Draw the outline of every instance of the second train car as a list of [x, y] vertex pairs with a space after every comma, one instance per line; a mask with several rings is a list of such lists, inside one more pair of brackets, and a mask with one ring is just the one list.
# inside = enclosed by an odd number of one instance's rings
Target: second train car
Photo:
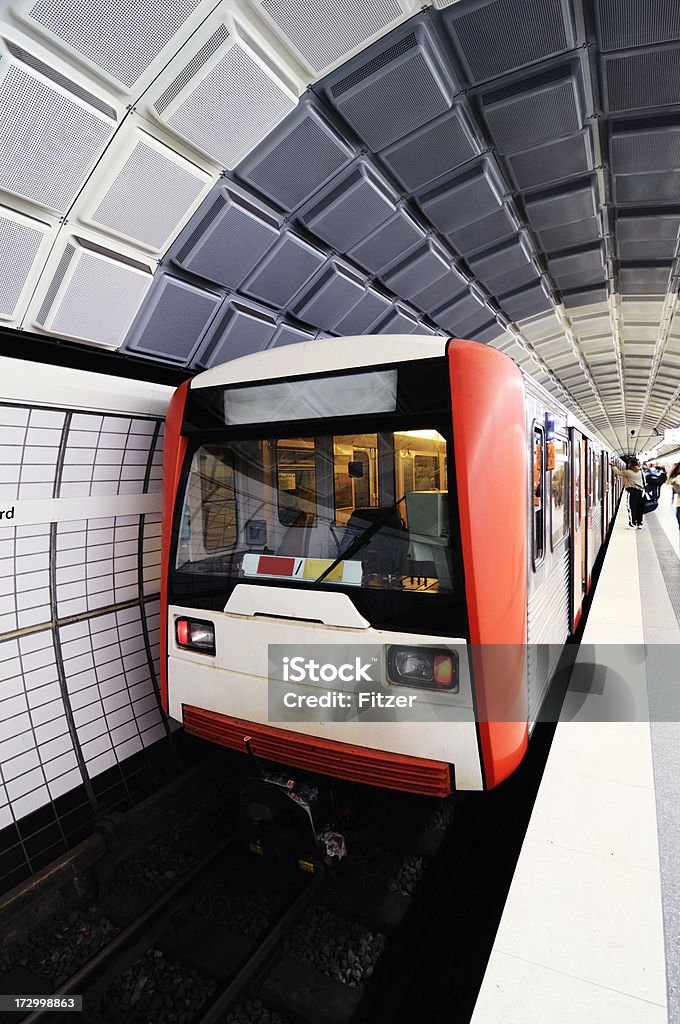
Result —
[[[614, 514], [619, 488], [610, 469], [611, 452], [561, 405], [501, 352], [465, 340], [408, 336], [375, 336], [315, 341], [244, 357], [201, 373], [180, 387], [171, 401], [166, 426], [164, 469], [162, 692], [165, 709], [191, 733], [271, 761], [327, 776], [428, 795], [495, 787], [519, 765], [565, 642], [578, 623], [595, 562]], [[272, 718], [270, 644], [289, 651], [327, 644], [376, 650], [377, 689], [383, 694], [415, 695], [419, 710], [352, 720], [337, 710], [284, 722]], [[322, 679], [307, 686], [317, 697], [331, 689]]]

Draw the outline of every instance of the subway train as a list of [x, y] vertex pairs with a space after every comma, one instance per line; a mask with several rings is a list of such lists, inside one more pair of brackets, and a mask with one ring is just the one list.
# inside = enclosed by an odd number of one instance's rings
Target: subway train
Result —
[[621, 487], [612, 471], [613, 454], [560, 404], [504, 354], [485, 345], [458, 339], [375, 335], [314, 341], [239, 358], [201, 373], [176, 390], [167, 415], [164, 460], [161, 689], [164, 707], [188, 732], [293, 770], [400, 791], [437, 796], [496, 787], [520, 764], [566, 640], [578, 624], [595, 563], [614, 515]]

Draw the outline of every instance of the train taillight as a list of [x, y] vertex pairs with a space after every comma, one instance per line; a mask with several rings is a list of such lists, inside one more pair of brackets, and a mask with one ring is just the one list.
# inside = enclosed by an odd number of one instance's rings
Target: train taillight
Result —
[[175, 620], [175, 633], [177, 645], [182, 648], [202, 653], [215, 655], [215, 630], [212, 622], [181, 617]]
[[458, 692], [459, 686], [458, 659], [456, 652], [445, 649], [438, 649], [407, 647], [389, 647], [388, 652], [388, 676], [392, 682], [415, 687]]

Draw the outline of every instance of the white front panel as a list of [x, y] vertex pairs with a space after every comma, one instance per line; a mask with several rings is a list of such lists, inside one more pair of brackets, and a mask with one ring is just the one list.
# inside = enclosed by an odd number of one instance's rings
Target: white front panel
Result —
[[[301, 621], [208, 612], [171, 605], [168, 611], [169, 660], [168, 665], [169, 715], [181, 721], [185, 704], [256, 723], [278, 725], [268, 719], [268, 644], [299, 645], [303, 644], [392, 645], [455, 645], [460, 649], [466, 642], [459, 638], [392, 632], [367, 627], [351, 629], [302, 619], [334, 618], [325, 614], [325, 598], [343, 596], [313, 592], [279, 590], [289, 598], [285, 615], [299, 617]], [[418, 713], [411, 709], [394, 709], [395, 721], [305, 721], [277, 724], [294, 732], [396, 753], [453, 763], [457, 789], [482, 789], [482, 781], [476, 728], [467, 659], [460, 658], [460, 691], [457, 695], [393, 686], [395, 695], [417, 693]], [[174, 642], [174, 619], [181, 615], [215, 622], [217, 656], [213, 657], [179, 649]], [[310, 688], [310, 692], [326, 693], [323, 683]], [[261, 588], [265, 608], [267, 588]], [[446, 710], [448, 721], [437, 719]]]
[[239, 358], [198, 375], [191, 382], [191, 389], [218, 385], [258, 380], [265, 381], [305, 374], [319, 373], [443, 356], [446, 350], [447, 339], [439, 337], [404, 335], [372, 336], [368, 346], [365, 337], [336, 338], [302, 343]]

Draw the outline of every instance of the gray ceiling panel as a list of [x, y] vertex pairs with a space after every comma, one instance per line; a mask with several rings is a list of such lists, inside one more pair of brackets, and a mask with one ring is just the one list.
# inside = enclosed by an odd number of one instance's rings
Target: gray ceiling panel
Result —
[[601, 48], [606, 51], [649, 45], [656, 43], [667, 42], [677, 38], [678, 30], [678, 9], [675, 0], [657, 0], [653, 3], [645, 5], [644, 13], [636, 0], [597, 0], [596, 8], [598, 33]]
[[301, 296], [294, 304], [291, 311], [296, 318], [310, 323], [324, 330], [334, 330], [336, 325], [363, 296], [366, 282], [351, 268], [337, 260], [332, 260], [312, 281]]
[[396, 212], [396, 197], [387, 182], [373, 170], [367, 161], [360, 159], [340, 175], [314, 198], [298, 215], [308, 229], [342, 252], [346, 251]]
[[150, 294], [133, 324], [125, 347], [130, 351], [156, 356], [172, 363], [188, 364], [198, 343], [223, 300], [225, 295], [208, 291], [161, 271], [155, 277]]
[[654, 261], [670, 261], [675, 251], [680, 223], [680, 214], [664, 214], [661, 208], [652, 215], [642, 216], [627, 216], [622, 213], [618, 214], [616, 225], [617, 253], [620, 259], [631, 261], [649, 260]]
[[589, 130], [585, 129], [577, 134], [551, 141], [541, 146], [513, 154], [508, 156], [508, 162], [518, 188], [522, 190], [544, 185], [590, 171], [594, 164]]
[[597, 217], [592, 217], [582, 220], [537, 231], [545, 251], [552, 251], [566, 248], [572, 245], [577, 245], [596, 240], [600, 237], [600, 226]]
[[500, 300], [503, 311], [516, 321], [524, 319], [539, 312], [546, 311], [553, 308], [551, 303], [543, 291], [542, 287], [538, 283], [529, 287], [505, 296]]
[[611, 168], [614, 174], [645, 173], [652, 171], [672, 171], [680, 167], [680, 121], [675, 119], [660, 118], [648, 121], [625, 121], [614, 125], [610, 141]]
[[238, 166], [238, 176], [289, 212], [295, 210], [354, 158], [355, 152], [350, 145], [317, 108], [311, 99], [304, 98], [299, 105], [265, 141]]
[[595, 303], [607, 301], [607, 289], [603, 285], [602, 287], [591, 287], [562, 293], [562, 297], [563, 303], [567, 309], [575, 308], [580, 306], [589, 305]]
[[458, 54], [471, 82], [479, 82], [564, 51], [576, 44], [567, 0], [532, 0], [531, 4], [523, 0], [473, 0], [473, 2], [454, 6], [443, 14], [444, 23], [448, 26]]
[[489, 317], [493, 315], [489, 310], [478, 306], [478, 311], [466, 318], [457, 318], [449, 312], [442, 312], [436, 321], [441, 328], [447, 332], [450, 336], [465, 339], [472, 339], [478, 331], [486, 330], [489, 325]]
[[493, 90], [481, 96], [481, 103], [487, 123], [499, 151], [503, 153], [515, 153], [561, 137], [572, 135], [583, 128], [583, 113], [577, 71], [578, 65], [567, 64]]
[[680, 193], [680, 173], [676, 172], [660, 171], [652, 173], [642, 173], [614, 176], [614, 191], [615, 201], [620, 204], [629, 204], [677, 203]]
[[501, 209], [504, 187], [490, 161], [484, 160], [477, 166], [424, 193], [419, 197], [418, 202], [425, 213], [439, 230], [446, 233], [469, 224]]
[[489, 284], [511, 271], [525, 267], [529, 262], [529, 257], [518, 236], [508, 243], [502, 244], [471, 258], [468, 262], [476, 277], [484, 283]]
[[571, 250], [567, 253], [554, 255], [549, 258], [549, 267], [552, 274], [559, 280], [563, 279], [578, 273], [592, 274], [596, 278], [602, 274], [604, 263], [603, 251], [600, 245]]
[[504, 240], [517, 233], [517, 226], [510, 218], [505, 208], [501, 208], [481, 219], [447, 232], [445, 237], [464, 255], [470, 255], [484, 248]]
[[326, 261], [327, 255], [324, 251], [312, 245], [290, 230], [285, 230], [277, 243], [260, 263], [242, 288], [244, 292], [279, 309], [284, 308], [314, 275]]
[[282, 219], [259, 200], [231, 183], [220, 185], [215, 196], [208, 199], [208, 208], [194, 227], [179, 238], [169, 255], [176, 263], [192, 273], [233, 289], [238, 287], [278, 238]]
[[472, 336], [472, 340], [487, 344], [498, 338], [503, 332], [503, 330], [495, 319], [480, 328], [475, 330]]
[[647, 109], [677, 104], [680, 100], [680, 46], [676, 45], [621, 55], [602, 57], [603, 89], [606, 108], [609, 113]]
[[396, 302], [391, 311], [384, 321], [380, 322], [374, 330], [375, 334], [410, 334], [419, 333], [421, 326], [416, 313], [408, 307]]
[[492, 314], [467, 290], [464, 294], [457, 296], [451, 301], [432, 312], [434, 322], [448, 330], [455, 329], [455, 325], [474, 320], [481, 324], [487, 322]]
[[617, 238], [619, 242], [633, 243], [656, 239], [674, 242], [677, 238], [680, 227], [680, 211], [675, 212], [665, 211], [657, 211], [647, 214], [642, 213], [636, 214], [621, 213], [617, 214], [616, 229]]
[[316, 333], [307, 331], [286, 321], [282, 321], [277, 328], [268, 347], [272, 348], [314, 340]]
[[393, 174], [407, 190], [413, 191], [424, 186], [475, 158], [482, 150], [469, 123], [462, 106], [458, 103], [452, 110], [381, 152], [380, 157]]
[[525, 203], [531, 223], [539, 231], [595, 217], [597, 210], [595, 194], [592, 186], [588, 184], [568, 188], [558, 192], [557, 190], [526, 198]]
[[640, 265], [636, 266], [622, 265], [619, 269], [619, 286], [621, 294], [632, 295], [649, 295], [654, 294], [661, 295], [665, 294], [668, 288], [670, 268], [670, 264], [666, 263], [657, 266], [653, 265]]
[[443, 56], [435, 34], [424, 19], [412, 21], [373, 45], [370, 60], [363, 53], [329, 76], [325, 83], [325, 95], [362, 139], [376, 152], [405, 136], [450, 108], [457, 88], [450, 65]]
[[347, 255], [369, 271], [378, 274], [400, 256], [405, 254], [423, 241], [426, 236], [425, 230], [402, 205], [395, 213], [352, 248], [348, 249]]
[[418, 323], [418, 330], [414, 333], [431, 336], [439, 335], [440, 333], [439, 329], [425, 322], [421, 319]]
[[338, 334], [350, 336], [368, 334], [378, 321], [385, 317], [392, 304], [391, 298], [372, 287], [368, 287], [358, 302], [338, 323], [336, 328]]
[[538, 274], [530, 263], [515, 269], [494, 279], [492, 283], [488, 283], [488, 287], [491, 292], [498, 296], [502, 295], [508, 292], [514, 291], [538, 280]]
[[577, 272], [561, 276], [553, 275], [556, 284], [558, 288], [563, 295], [567, 292], [599, 284], [601, 287], [605, 287], [605, 275], [601, 272], [597, 275], [590, 271]]
[[388, 287], [399, 296], [410, 299], [426, 287], [433, 284], [449, 273], [451, 260], [447, 253], [430, 238], [424, 245], [395, 265], [383, 278]]
[[245, 355], [262, 350], [270, 344], [277, 327], [277, 320], [270, 310], [237, 297], [232, 297], [223, 306], [206, 336], [197, 360], [199, 365], [205, 368]]
[[413, 300], [414, 305], [425, 312], [430, 313], [435, 309], [450, 301], [466, 288], [466, 279], [453, 268], [448, 273], [414, 295]]

